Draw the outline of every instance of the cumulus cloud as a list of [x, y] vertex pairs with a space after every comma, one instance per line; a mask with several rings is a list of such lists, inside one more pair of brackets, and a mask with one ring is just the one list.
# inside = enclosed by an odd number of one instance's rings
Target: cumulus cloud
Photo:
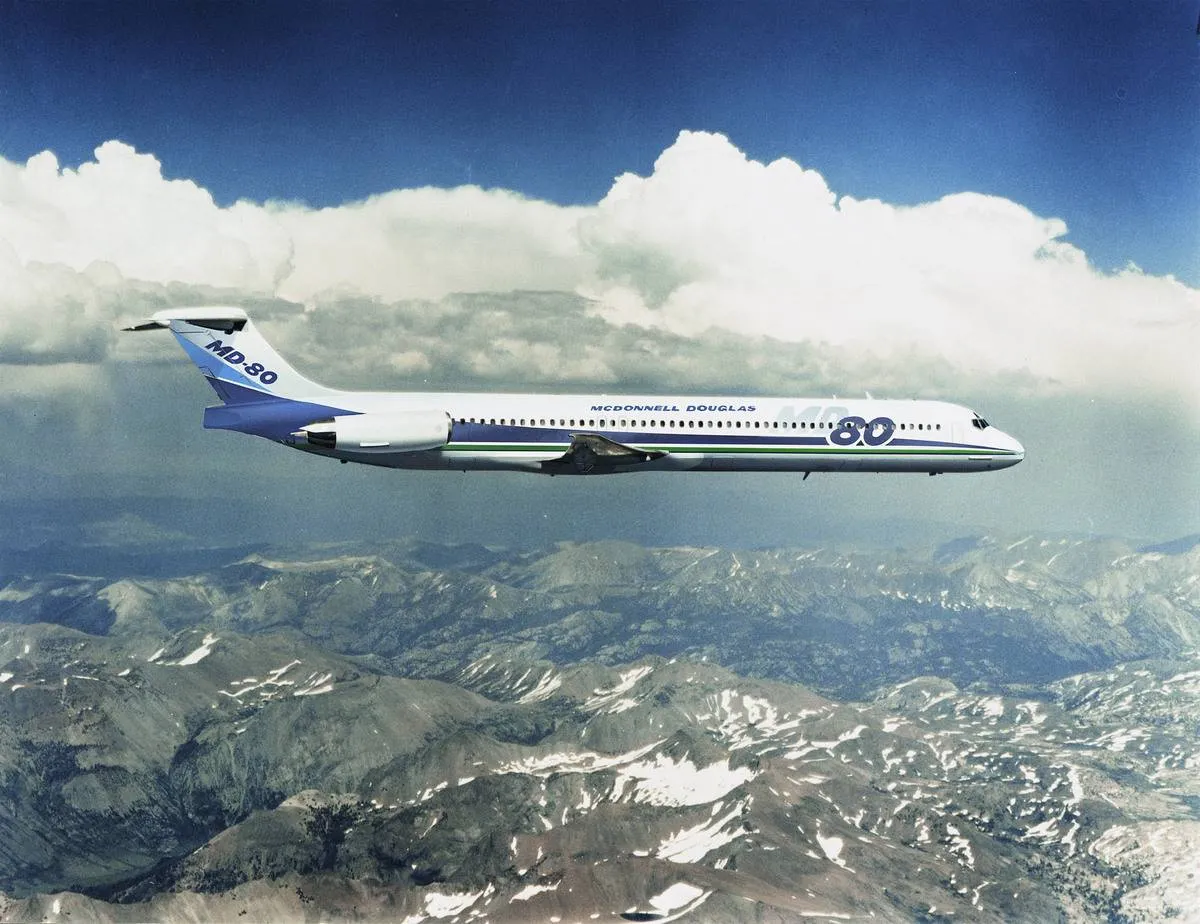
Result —
[[599, 259], [596, 280], [579, 288], [596, 299], [614, 319], [696, 335], [710, 327], [797, 342], [820, 342], [836, 353], [875, 358], [887, 365], [912, 354], [939, 358], [965, 371], [989, 375], [1018, 372], [1084, 389], [1146, 385], [1170, 391], [1185, 387], [1200, 396], [1200, 383], [1188, 354], [1200, 321], [1200, 293], [1171, 278], [1149, 277], [1133, 267], [1114, 275], [1097, 271], [1078, 248], [1067, 242], [1064, 221], [1042, 218], [1010, 200], [966, 192], [910, 208], [833, 195], [820, 175], [785, 158], [766, 165], [747, 159], [722, 136], [684, 132], [648, 177], [622, 176], [581, 226], [582, 237]]
[[291, 241], [268, 209], [243, 201], [225, 209], [217, 206], [208, 192], [189, 180], [165, 180], [159, 162], [152, 155], [140, 154], [121, 142], [108, 141], [95, 150], [95, 160], [74, 170], [61, 168], [52, 152], [42, 152], [21, 166], [0, 160], [0, 238], [7, 242], [22, 263], [49, 263], [82, 271], [97, 261], [109, 263], [127, 278], [163, 283], [179, 282], [260, 290], [272, 288], [279, 267], [286, 262]]
[[656, 327], [613, 323], [597, 311], [597, 303], [574, 293], [520, 291], [509, 293], [462, 293], [440, 299], [392, 302], [339, 295], [318, 298], [311, 311], [281, 313], [263, 325], [268, 336], [310, 376], [341, 387], [458, 389], [656, 391], [732, 394], [824, 394], [866, 389], [884, 393], [942, 397], [962, 389], [962, 374], [952, 364], [928, 355], [908, 355], [902, 364], [887, 366], [862, 358], [838, 356], [818, 344], [764, 339], [713, 328], [696, 337]]
[[292, 271], [279, 281], [278, 295], [304, 303], [327, 291], [357, 292], [386, 301], [416, 298], [437, 299], [456, 291], [510, 291], [516, 289], [571, 290], [588, 275], [587, 261], [577, 239], [576, 226], [585, 209], [569, 208], [529, 199], [512, 192], [467, 186], [453, 189], [428, 188], [392, 191], [355, 204], [313, 211], [301, 206], [275, 206], [270, 209], [280, 228], [285, 230], [294, 246]]
[[112, 140], [78, 169], [63, 168], [48, 151], [20, 165], [0, 160], [0, 364], [99, 363], [147, 353], [114, 340], [114, 323], [172, 304], [232, 300], [253, 310], [301, 365], [326, 367], [344, 384], [421, 383], [451, 388], [462, 384], [796, 391], [877, 388], [893, 393], [926, 394], [956, 380], [1053, 383], [1070, 393], [1142, 389], [1179, 396], [1200, 407], [1200, 377], [1188, 351], [1197, 342], [1200, 292], [1168, 277], [1098, 271], [1067, 238], [1067, 226], [1006, 199], [963, 191], [913, 208], [837, 195], [818, 172], [788, 159], [756, 163], [721, 135], [684, 131], [645, 177], [626, 173], [594, 207], [565, 207], [479, 187], [406, 189], [325, 210], [287, 203], [217, 205], [208, 192], [189, 180], [167, 179], [157, 159]]

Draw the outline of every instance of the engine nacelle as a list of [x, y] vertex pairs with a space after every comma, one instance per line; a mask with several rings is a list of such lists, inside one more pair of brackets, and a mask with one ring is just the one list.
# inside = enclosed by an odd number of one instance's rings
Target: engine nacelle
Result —
[[306, 441], [309, 445], [325, 449], [358, 452], [413, 452], [437, 449], [449, 443], [452, 420], [446, 412], [437, 410], [414, 410], [382, 414], [367, 414], [340, 416], [306, 425], [293, 435]]

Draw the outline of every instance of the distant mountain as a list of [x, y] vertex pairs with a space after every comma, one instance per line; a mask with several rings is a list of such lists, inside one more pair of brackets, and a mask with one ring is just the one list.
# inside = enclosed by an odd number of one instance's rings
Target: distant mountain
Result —
[[1200, 838], [1200, 654], [1197, 650], [1197, 551], [1138, 551], [1118, 543], [982, 538], [924, 552], [656, 550], [615, 543], [562, 545], [541, 553], [419, 543], [264, 550], [192, 576], [115, 580], [36, 574], [5, 580], [0, 594], [0, 920], [384, 919], [409, 921], [872, 919], [886, 921], [1150, 921], [1194, 915], [1194, 849]]
[[584, 659], [619, 665], [649, 655], [708, 659], [747, 675], [798, 682], [840, 699], [863, 699], [886, 686], [925, 674], [945, 677], [960, 685], [1012, 690], [1139, 658], [1173, 658], [1200, 645], [1200, 545], [1179, 552], [1139, 551], [1114, 539], [1089, 541], [1029, 537], [1012, 540], [976, 538], [925, 551], [868, 552], [828, 548], [786, 550], [648, 549], [624, 543], [563, 544], [544, 552], [509, 552], [474, 546], [439, 546], [418, 542], [260, 550], [190, 574], [110, 581], [43, 575], [10, 578], [0, 594], [0, 619], [52, 621], [89, 631], [154, 641], [199, 621], [241, 634], [283, 633], [403, 676], [445, 677], [487, 654], [568, 663]]

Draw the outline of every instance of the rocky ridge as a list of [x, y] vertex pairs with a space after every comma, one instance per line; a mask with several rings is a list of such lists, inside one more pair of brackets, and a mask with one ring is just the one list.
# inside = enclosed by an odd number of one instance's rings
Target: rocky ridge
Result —
[[971, 539], [919, 551], [647, 549], [622, 543], [563, 544], [542, 552], [508, 552], [473, 546], [446, 547], [411, 541], [381, 545], [261, 550], [220, 567], [181, 577], [117, 579], [47, 576], [11, 579], [0, 592], [0, 618], [14, 622], [47, 621], [153, 645], [202, 619], [217, 630], [249, 635], [280, 633], [366, 662], [383, 673], [444, 678], [486, 654], [567, 664], [586, 659], [617, 665], [648, 655], [708, 659], [747, 675], [795, 681], [841, 699], [865, 699], [889, 685], [925, 674], [1009, 691], [1137, 659], [1174, 657], [1200, 646], [1200, 545], [1184, 544], [1176, 551], [1138, 550], [1116, 540]]
[[[1199, 836], [1200, 655], [1186, 647], [1196, 610], [1189, 551], [1168, 553], [1029, 541], [972, 543], [926, 556], [925, 570], [836, 551], [749, 553], [569, 545], [540, 556], [409, 544], [372, 555], [340, 550], [270, 552], [191, 578], [113, 581], [46, 576], [8, 581], [0, 595], [9, 622], [0, 624], [0, 778], [3, 782], [0, 918], [122, 920], [215, 918], [449, 920], [875, 919], [880, 920], [1154, 920], [1191, 913], [1188, 848]], [[813, 599], [856, 601], [826, 618], [862, 629], [838, 638], [837, 665], [873, 657], [862, 640], [902, 630], [910, 639], [987, 629], [995, 638], [990, 685], [968, 670], [958, 681], [904, 672], [850, 702], [782, 681], [745, 677], [712, 662], [706, 643], [615, 664], [618, 635], [637, 629], [635, 649], [656, 637], [637, 587], [663, 617], [670, 601], [709, 599], [724, 617], [731, 658], [821, 634]], [[1102, 662], [1098, 670], [1032, 676], [1013, 635], [1040, 619], [1066, 652], [1079, 625], [1115, 627], [1077, 649]], [[441, 666], [440, 679], [409, 679], [389, 673], [405, 662]], [[574, 632], [587, 661], [544, 659]], [[409, 631], [405, 653], [378, 654], [397, 626]], [[1159, 659], [1122, 660], [1120, 645], [1167, 651]], [[1055, 598], [1065, 610], [1057, 624], [1036, 609]], [[899, 662], [908, 672], [931, 663], [923, 654]]]

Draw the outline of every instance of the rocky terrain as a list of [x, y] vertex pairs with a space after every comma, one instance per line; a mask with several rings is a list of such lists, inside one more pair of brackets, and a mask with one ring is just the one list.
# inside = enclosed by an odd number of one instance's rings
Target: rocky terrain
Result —
[[149, 653], [175, 632], [203, 624], [214, 631], [281, 635], [360, 659], [381, 672], [402, 676], [443, 678], [486, 655], [569, 663], [587, 660], [616, 665], [650, 655], [710, 660], [749, 676], [794, 681], [841, 699], [864, 699], [891, 684], [924, 675], [942, 676], [961, 686], [1013, 689], [1137, 659], [1173, 657], [1200, 646], [1200, 542], [1193, 540], [1165, 550], [1136, 549], [1115, 540], [970, 539], [923, 551], [867, 551], [832, 548], [741, 551], [713, 549], [648, 549], [624, 543], [562, 544], [546, 551], [524, 552], [403, 541], [380, 545], [259, 549], [228, 553], [226, 564], [166, 577], [13, 575], [0, 595], [0, 619], [13, 622], [45, 621], [129, 641]]
[[1140, 551], [1116, 542], [1028, 538], [971, 540], [924, 552], [655, 550], [620, 544], [566, 545], [538, 553], [400, 542], [387, 546], [238, 550], [228, 563], [181, 576], [22, 574], [0, 581], [0, 920], [384, 919], [401, 921], [788, 920], [1154, 921], [1195, 919], [1200, 828], [1200, 552], [1194, 542]]

